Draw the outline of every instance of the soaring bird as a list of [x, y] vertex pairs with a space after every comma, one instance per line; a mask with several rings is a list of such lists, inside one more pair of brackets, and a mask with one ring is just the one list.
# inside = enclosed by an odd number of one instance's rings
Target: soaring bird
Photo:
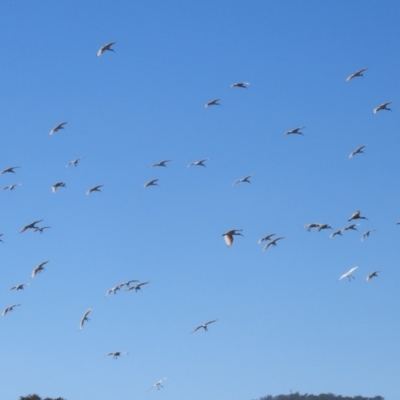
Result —
[[351, 158], [357, 154], [361, 154], [362, 153], [364, 154], [363, 150], [366, 146], [367, 145], [363, 145], [359, 147], [350, 153], [349, 158]]
[[22, 233], [28, 229], [34, 229], [38, 227], [34, 226], [38, 223], [44, 221], [42, 220], [39, 220], [35, 221], [29, 224], [24, 226], [20, 231], [19, 233]]
[[218, 319], [214, 319], [214, 320], [209, 321], [204, 324], [198, 326], [192, 331], [190, 332], [193, 333], [200, 329], [201, 328], [202, 328], [206, 331], [208, 331], [208, 325], [217, 321], [218, 321]]
[[83, 159], [85, 157], [78, 157], [78, 158], [71, 161], [65, 166], [67, 168], [73, 165], [76, 167], [78, 165], [79, 161]]
[[16, 305], [9, 306], [4, 309], [2, 313], [3, 318], [8, 312], [9, 312], [13, 311], [14, 308], [18, 306], [21, 306], [21, 304], [14, 304]]
[[382, 110], [385, 110], [392, 111], [391, 109], [387, 107], [388, 105], [392, 103], [393, 102], [388, 102], [384, 103], [380, 105], [373, 110], [374, 115], [375, 114]]
[[232, 185], [233, 186], [234, 186], [239, 183], [252, 183], [248, 180], [252, 177], [256, 175], [257, 174], [253, 174], [249, 175], [243, 178], [241, 178], [235, 181]]
[[46, 261], [45, 261], [40, 264], [36, 267], [35, 267], [33, 271], [32, 270], [31, 278], [33, 278], [39, 273], [43, 270], [45, 269], [44, 266], [46, 264], [50, 261], [48, 260]]
[[48, 229], [52, 227], [49, 226], [46, 226], [42, 227], [35, 227], [33, 233], [37, 232], [41, 232], [39, 233], [42, 234], [44, 230], [44, 229]]
[[145, 285], [151, 282], [149, 281], [145, 281], [147, 282], [142, 282], [134, 286], [132, 286], [125, 290], [126, 291], [135, 290], [135, 292], [138, 292], [136, 291], [141, 290], [141, 286]]
[[357, 226], [359, 226], [359, 224], [352, 224], [347, 226], [343, 228], [342, 227], [342, 231], [353, 230], [357, 231], [356, 225]]
[[128, 352], [118, 351], [114, 352], [111, 352], [105, 355], [106, 357], [111, 356], [113, 356], [113, 359], [118, 359], [118, 357], [119, 357], [123, 354], [129, 354]]
[[2, 175], [6, 173], [15, 173], [15, 171], [13, 171], [17, 168], [20, 168], [20, 166], [13, 166], [15, 167], [11, 167], [7, 168], [4, 170], [0, 172], [0, 175]]
[[361, 241], [363, 241], [368, 237], [369, 237], [371, 232], [375, 231], [377, 230], [369, 230], [365, 232], [362, 236]]
[[336, 231], [332, 233], [329, 237], [330, 239], [337, 235], [343, 236], [342, 235], [342, 229], [337, 231]]
[[277, 246], [276, 242], [279, 240], [281, 240], [285, 238], [286, 237], [279, 237], [277, 238], [276, 238], [270, 241], [263, 249], [263, 251], [265, 251], [271, 246]]
[[85, 322], [91, 320], [88, 317], [89, 314], [92, 310], [92, 308], [89, 308], [84, 314], [80, 322], [79, 326], [79, 330], [82, 330]]
[[62, 122], [57, 125], [51, 130], [49, 134], [52, 135], [59, 130], [64, 129], [64, 125], [68, 123], [66, 122]]
[[357, 212], [354, 212], [348, 220], [349, 221], [356, 219], [364, 219], [369, 220], [365, 217], [361, 216], [361, 212], [359, 211], [355, 211]]
[[157, 167], [168, 167], [165, 164], [172, 161], [171, 159], [167, 159], [169, 160], [164, 160], [151, 165], [150, 168]]
[[305, 127], [299, 127], [288, 131], [284, 133], [284, 135], [297, 134], [305, 135], [301, 132], [300, 131], [301, 129], [305, 129], [307, 127], [303, 126]]
[[307, 231], [311, 231], [311, 229], [316, 228], [317, 228], [323, 224], [317, 223], [310, 223], [303, 226], [304, 229], [307, 229]]
[[342, 275], [339, 279], [340, 280], [346, 277], [351, 281], [351, 278], [355, 279], [353, 275], [351, 274], [359, 267], [358, 266], [351, 268], [349, 271]]
[[222, 106], [217, 102], [221, 100], [220, 99], [215, 99], [205, 104], [205, 108], [207, 108], [211, 106], [217, 105]]
[[381, 271], [375, 271], [371, 273], [366, 277], [366, 280], [367, 282], [374, 277], [378, 277], [378, 273]]
[[52, 187], [52, 192], [55, 193], [59, 187], [66, 187], [66, 186], [65, 182], [60, 181], [60, 182], [55, 183]]
[[233, 241], [233, 236], [235, 235], [239, 235], [243, 236], [240, 232], [243, 230], [241, 229], [233, 229], [221, 235], [225, 238], [224, 239], [226, 244], [229, 248], [232, 245]]
[[320, 224], [316, 229], [319, 233], [321, 230], [328, 229], [332, 229], [332, 227], [328, 224]]
[[99, 185], [95, 186], [89, 189], [86, 193], [86, 195], [88, 195], [92, 193], [93, 192], [101, 192], [100, 188], [104, 186], [105, 185]]
[[98, 57], [102, 55], [105, 51], [111, 51], [115, 52], [115, 50], [110, 47], [116, 43], [116, 41], [113, 42], [110, 42], [101, 47], [98, 51], [97, 54]]
[[207, 166], [203, 163], [207, 161], [211, 159], [209, 158], [205, 158], [207, 159], [204, 159], [190, 163], [191, 164], [187, 165], [187, 168], [194, 166], [201, 166], [205, 167]]
[[10, 291], [15, 290], [19, 291], [17, 290], [23, 290], [25, 286], [29, 286], [31, 284], [27, 284], [23, 283], [25, 284], [19, 284], [14, 286], [7, 290], [9, 290]]
[[118, 290], [119, 291], [125, 284], [126, 283], [121, 283], [119, 284], [114, 287], [110, 289], [106, 292], [106, 296], [110, 295], [111, 293], [116, 294]]
[[270, 241], [272, 236], [274, 236], [277, 234], [269, 234], [259, 239], [258, 244], [260, 244], [264, 241]]
[[140, 282], [137, 280], [130, 280], [123, 282], [123, 285], [127, 285], [125, 286], [130, 287], [130, 284], [134, 282]]
[[148, 391], [152, 390], [155, 386], [156, 387], [158, 391], [161, 388], [163, 388], [162, 384], [163, 380], [164, 382], [168, 377], [169, 376], [165, 377], [154, 384], [150, 387]]
[[3, 191], [9, 189], [10, 191], [14, 190], [14, 188], [21, 185], [22, 184], [14, 184], [6, 186], [2, 189]]
[[234, 87], [242, 88], [246, 88], [247, 90], [247, 86], [251, 84], [247, 82], [236, 82], [238, 83], [234, 83], [230, 85], [230, 88], [236, 88]]
[[152, 180], [151, 180], [147, 182], [143, 185], [143, 188], [146, 188], [150, 186], [160, 186], [155, 182], [158, 182], [159, 179], [154, 179]]
[[363, 72], [369, 69], [367, 68], [363, 68], [355, 72], [346, 78], [346, 81], [349, 81], [356, 77], [363, 77]]

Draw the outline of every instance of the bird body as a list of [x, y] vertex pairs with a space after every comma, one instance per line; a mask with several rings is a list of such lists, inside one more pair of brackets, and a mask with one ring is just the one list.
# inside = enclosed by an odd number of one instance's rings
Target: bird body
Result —
[[214, 320], [209, 321], [204, 324], [198, 326], [192, 331], [190, 332], [193, 333], [202, 328], [205, 330], [203, 331], [208, 331], [208, 325], [217, 321], [218, 321], [218, 319], [214, 319]]
[[62, 122], [57, 125], [51, 130], [49, 134], [52, 135], [56, 132], [62, 129], [64, 129], [64, 125], [68, 123], [66, 122]]
[[233, 186], [234, 186], [239, 183], [252, 183], [248, 180], [252, 177], [256, 175], [257, 174], [253, 174], [249, 175], [243, 178], [241, 178], [235, 181], [232, 185]]
[[361, 154], [362, 153], [364, 154], [363, 150], [366, 146], [367, 145], [363, 145], [359, 147], [350, 153], [349, 158], [351, 158], [357, 154]]
[[80, 322], [79, 326], [79, 330], [82, 330], [85, 322], [91, 320], [88, 317], [88, 316], [92, 310], [92, 308], [89, 308], [84, 314]]
[[150, 168], [157, 167], [168, 167], [165, 164], [172, 161], [171, 159], [167, 159], [169, 160], [164, 160], [151, 165]]
[[374, 277], [378, 277], [378, 273], [381, 271], [375, 271], [371, 273], [366, 277], [366, 280], [367, 282]]
[[333, 232], [329, 237], [330, 239], [337, 235], [343, 236], [342, 235], [342, 230], [340, 230]]
[[21, 304], [14, 304], [16, 305], [9, 306], [4, 309], [2, 313], [3, 318], [8, 312], [9, 312], [13, 311], [14, 308], [18, 306], [21, 306]]
[[368, 237], [370, 236], [371, 232], [375, 231], [377, 230], [369, 230], [365, 232], [362, 236], [361, 241], [363, 241]]
[[100, 188], [104, 186], [105, 185], [99, 185], [95, 186], [89, 189], [86, 193], [86, 195], [88, 195], [92, 193], [93, 192], [101, 192]]
[[158, 182], [159, 179], [154, 179], [152, 180], [151, 180], [147, 182], [143, 185], [143, 188], [146, 188], [150, 186], [160, 186], [155, 182]]
[[258, 244], [260, 244], [264, 241], [270, 241], [272, 236], [274, 236], [277, 234], [269, 234], [265, 236], [260, 239], [259, 238]]
[[220, 99], [215, 99], [205, 104], [205, 108], [207, 108], [211, 106], [217, 105], [222, 106], [217, 102], [221, 100]]
[[319, 233], [321, 230], [328, 229], [332, 229], [332, 227], [328, 224], [320, 224], [316, 229]]
[[242, 88], [246, 88], [247, 90], [247, 86], [251, 84], [247, 82], [236, 82], [238, 83], [234, 83], [230, 85], [230, 88], [236, 88], [234, 87]]
[[105, 51], [111, 51], [115, 52], [115, 50], [110, 47], [116, 43], [114, 40], [114, 42], [110, 42], [106, 44], [99, 49], [97, 53], [97, 57], [101, 56]]
[[65, 182], [60, 181], [60, 182], [55, 183], [52, 187], [52, 192], [55, 193], [59, 187], [66, 187], [66, 186]]
[[187, 165], [187, 168], [194, 166], [201, 166], [205, 167], [207, 166], [203, 163], [207, 161], [211, 159], [209, 158], [205, 158], [207, 159], [204, 159], [190, 163], [191, 164]]
[[353, 275], [352, 275], [354, 271], [359, 267], [357, 266], [352, 268], [349, 271], [342, 275], [339, 279], [340, 280], [347, 277], [349, 280], [350, 281], [352, 280], [350, 279], [355, 279]]
[[281, 240], [285, 238], [286, 237], [280, 237], [276, 238], [270, 241], [263, 249], [263, 251], [266, 251], [269, 247], [273, 246], [277, 246], [276, 242], [279, 240]]
[[357, 212], [354, 212], [348, 220], [349, 221], [351, 221], [355, 219], [364, 219], [368, 220], [367, 219], [366, 217], [361, 216], [361, 212], [359, 211], [355, 211]]
[[111, 352], [105, 355], [106, 357], [111, 356], [114, 358], [112, 359], [119, 359], [117, 358], [124, 354], [129, 354], [128, 352], [118, 351], [114, 352]]
[[362, 73], [367, 70], [369, 69], [367, 68], [363, 68], [355, 72], [346, 78], [346, 81], [349, 81], [356, 77], [363, 77], [363, 74]]
[[303, 226], [304, 229], [307, 229], [307, 231], [311, 231], [311, 229], [316, 228], [317, 228], [323, 224], [317, 223], [310, 223]]
[[23, 290], [25, 286], [29, 286], [31, 284], [19, 284], [17, 285], [16, 285], [12, 287], [9, 289], [8, 290], [10, 291], [15, 290], [19, 291], [17, 290]]
[[78, 157], [78, 158], [71, 161], [64, 167], [68, 168], [70, 166], [74, 165], [76, 167], [81, 159], [85, 158], [83, 157]]
[[50, 261], [48, 260], [47, 260], [43, 262], [36, 267], [34, 269], [32, 272], [31, 277], [32, 279], [39, 273], [43, 270], [44, 270], [44, 265], [48, 263]]
[[7, 168], [0, 172], [0, 175], [2, 175], [6, 173], [15, 173], [15, 171], [14, 170], [18, 168], [20, 168], [20, 166], [13, 166], [15, 167], [11, 167]]
[[235, 229], [227, 232], [222, 235], [224, 238], [226, 244], [229, 248], [232, 245], [233, 241], [233, 236], [235, 235], [239, 235], [243, 236], [240, 232], [243, 230], [241, 229]]
[[388, 105], [392, 103], [393, 102], [388, 102], [384, 103], [375, 108], [373, 111], [374, 114], [378, 113], [380, 111], [385, 110], [392, 111], [391, 109], [387, 107]]
[[299, 131], [306, 128], [304, 125], [303, 127], [299, 127], [288, 131], [283, 134], [285, 135], [296, 134], [300, 134], [304, 136], [305, 135], [301, 132]]
[[35, 221], [25, 226], [21, 229], [19, 233], [22, 233], [28, 229], [35, 229], [38, 227], [34, 226], [38, 223], [44, 221], [42, 220], [38, 220], [36, 221]]

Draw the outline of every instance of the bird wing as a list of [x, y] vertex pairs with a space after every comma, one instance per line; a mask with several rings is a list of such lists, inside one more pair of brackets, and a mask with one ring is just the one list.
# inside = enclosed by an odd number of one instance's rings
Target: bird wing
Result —
[[192, 331], [190, 332], [193, 333], [195, 332], [204, 326], [202, 325], [201, 325], [197, 327]]
[[203, 325], [207, 325], [206, 326], [217, 321], [219, 319], [215, 319], [213, 320], [212, 320], [208, 322], [207, 322]]

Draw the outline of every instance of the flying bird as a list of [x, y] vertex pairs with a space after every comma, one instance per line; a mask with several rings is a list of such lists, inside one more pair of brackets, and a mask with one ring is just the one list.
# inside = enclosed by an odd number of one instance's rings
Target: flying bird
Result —
[[207, 166], [203, 163], [207, 161], [211, 159], [209, 158], [205, 158], [207, 159], [204, 159], [190, 163], [191, 164], [187, 165], [187, 168], [194, 166], [201, 166], [205, 167]]
[[366, 280], [367, 282], [374, 277], [378, 277], [378, 273], [381, 271], [375, 271], [371, 273], [366, 277]]
[[215, 99], [205, 104], [205, 108], [207, 108], [211, 106], [217, 105], [222, 106], [217, 102], [221, 100], [220, 99]]
[[60, 182], [55, 183], [52, 187], [52, 192], [55, 193], [59, 187], [66, 187], [66, 186], [65, 182], [60, 181]]
[[359, 224], [352, 224], [347, 226], [343, 228], [342, 227], [342, 231], [353, 230], [357, 231], [356, 225], [357, 226], [359, 226]]
[[337, 235], [343, 236], [342, 235], [342, 229], [337, 231], [336, 231], [332, 233], [329, 237], [330, 239]]
[[238, 83], [234, 83], [230, 85], [230, 88], [236, 88], [234, 87], [242, 88], [246, 88], [247, 90], [247, 86], [251, 84], [247, 82], [236, 82]]
[[364, 154], [363, 150], [366, 146], [367, 145], [363, 145], [359, 147], [350, 153], [349, 158], [351, 158], [357, 154], [361, 154], [362, 153]]
[[368, 237], [370, 236], [371, 232], [375, 231], [377, 230], [369, 230], [365, 232], [362, 236], [361, 241], [363, 241]]
[[92, 310], [92, 308], [89, 308], [84, 314], [80, 322], [79, 329], [80, 330], [82, 330], [85, 322], [91, 320], [88, 317], [88, 316]]
[[78, 158], [73, 160], [68, 163], [65, 167], [67, 168], [73, 165], [74, 165], [76, 168], [80, 160], [81, 160], [85, 157], [80, 157]]
[[277, 238], [276, 238], [270, 241], [263, 249], [263, 251], [265, 251], [271, 246], [277, 246], [276, 242], [279, 240], [281, 240], [285, 238], [286, 237], [279, 237]]
[[145, 285], [151, 282], [149, 281], [145, 281], [147, 282], [142, 282], [134, 286], [132, 286], [125, 290], [126, 291], [135, 290], [135, 292], [138, 292], [136, 291], [141, 290], [141, 286]]
[[31, 278], [33, 278], [39, 273], [43, 270], [45, 269], [44, 266], [46, 264], [50, 261], [48, 260], [46, 261], [45, 261], [40, 264], [36, 267], [35, 267], [33, 271], [32, 270]]
[[2, 313], [3, 318], [8, 312], [9, 312], [13, 311], [14, 308], [18, 306], [21, 306], [21, 304], [14, 304], [16, 305], [9, 306], [4, 309]]
[[317, 228], [322, 225], [319, 223], [310, 223], [303, 226], [304, 229], [307, 229], [307, 231], [311, 231], [311, 229], [316, 228]]
[[140, 282], [137, 280], [130, 280], [123, 282], [123, 285], [127, 285], [125, 286], [130, 287], [130, 284], [134, 282]]
[[156, 387], [158, 391], [161, 388], [163, 388], [162, 383], [164, 381], [168, 378], [168, 376], [160, 380], [151, 386], [148, 391], [152, 390], [155, 386]]
[[150, 168], [157, 167], [168, 167], [165, 164], [172, 161], [171, 159], [167, 159], [169, 160], [164, 160], [151, 165]]
[[99, 49], [97, 53], [97, 57], [101, 56], [105, 51], [111, 51], [115, 52], [115, 50], [110, 47], [116, 43], [116, 41], [113, 42], [110, 42], [106, 44]]
[[118, 290], [119, 291], [125, 284], [126, 283], [121, 283], [119, 284], [114, 287], [110, 289], [106, 292], [106, 296], [109, 296], [111, 293], [116, 294]]
[[38, 232], [41, 234], [43, 233], [44, 229], [48, 229], [52, 227], [49, 226], [46, 226], [42, 227], [35, 227], [33, 233]]
[[128, 352], [118, 351], [114, 352], [111, 352], [105, 355], [106, 357], [111, 356], [113, 356], [113, 359], [119, 359], [117, 358], [124, 354], [129, 354]]
[[357, 212], [354, 212], [348, 220], [349, 221], [356, 219], [364, 219], [369, 220], [365, 217], [361, 216], [361, 212], [359, 211], [355, 211]]
[[101, 192], [100, 188], [104, 186], [105, 185], [99, 185], [95, 186], [89, 189], [86, 193], [86, 195], [88, 195], [92, 193], [93, 192]]
[[392, 111], [391, 109], [387, 107], [388, 105], [392, 103], [393, 102], [388, 102], [384, 103], [380, 105], [373, 110], [374, 115], [375, 114], [382, 110], [385, 110]]
[[328, 224], [320, 224], [316, 229], [319, 233], [321, 230], [328, 229], [332, 229], [332, 227]]
[[363, 77], [363, 72], [369, 69], [367, 68], [363, 68], [355, 72], [346, 78], [346, 81], [349, 81], [356, 77]]
[[249, 175], [243, 178], [241, 178], [235, 181], [232, 185], [233, 186], [234, 186], [239, 183], [252, 183], [248, 180], [252, 177], [256, 175], [257, 174], [253, 174]]
[[0, 175], [2, 175], [6, 173], [15, 173], [15, 171], [14, 170], [18, 168], [20, 168], [20, 166], [13, 166], [15, 167], [11, 167], [7, 168], [4, 170], [0, 172]]
[[264, 241], [270, 241], [272, 236], [274, 236], [277, 234], [269, 234], [259, 239], [258, 244], [260, 244]]
[[2, 189], [3, 191], [9, 189], [10, 191], [14, 190], [14, 188], [21, 185], [22, 184], [14, 184], [6, 186]]
[[231, 230], [221, 235], [225, 238], [224, 239], [226, 244], [229, 248], [232, 245], [233, 241], [233, 236], [238, 235], [244, 236], [240, 233], [243, 230], [241, 229], [233, 229], [235, 230]]
[[152, 180], [151, 180], [147, 182], [143, 185], [143, 188], [146, 188], [150, 186], [160, 186], [155, 182], [158, 182], [159, 179], [154, 179]]
[[304, 134], [299, 131], [306, 128], [305, 126], [303, 127], [299, 127], [288, 131], [283, 134], [285, 135], [296, 134], [300, 134], [304, 136]]
[[192, 331], [190, 332], [193, 333], [200, 329], [201, 328], [202, 328], [206, 331], [208, 331], [208, 325], [217, 321], [218, 321], [218, 319], [214, 319], [214, 320], [209, 321], [204, 324], [198, 326]]
[[21, 229], [19, 233], [22, 233], [28, 229], [34, 229], [38, 227], [34, 226], [38, 223], [43, 221], [43, 218], [42, 220], [38, 220], [31, 223], [25, 226]]
[[17, 290], [23, 290], [25, 286], [29, 286], [31, 284], [27, 284], [23, 283], [25, 284], [19, 284], [10, 288], [11, 289], [7, 289], [10, 291], [15, 290], [19, 291]]
[[349, 280], [350, 282], [352, 277], [352, 279], [355, 279], [353, 275], [352, 275], [354, 271], [359, 267], [358, 266], [351, 268], [349, 271], [342, 275], [339, 279], [340, 280], [347, 277]]
[[51, 130], [49, 134], [52, 135], [56, 132], [62, 129], [64, 129], [64, 125], [68, 123], [67, 122], [63, 122], [57, 125]]

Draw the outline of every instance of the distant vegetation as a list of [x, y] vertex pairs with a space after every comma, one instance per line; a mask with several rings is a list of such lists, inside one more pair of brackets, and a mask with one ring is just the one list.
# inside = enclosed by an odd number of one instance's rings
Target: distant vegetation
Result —
[[300, 394], [298, 392], [285, 395], [281, 395], [273, 396], [269, 395], [261, 398], [258, 400], [384, 400], [383, 396], [368, 397], [360, 396], [353, 396], [355, 397], [336, 395], [329, 393], [316, 395], [306, 394]]
[[65, 399], [60, 397], [56, 398], [51, 398], [45, 397], [47, 398], [42, 398], [36, 394], [29, 394], [31, 395], [24, 396], [20, 396], [19, 400], [67, 400]]

